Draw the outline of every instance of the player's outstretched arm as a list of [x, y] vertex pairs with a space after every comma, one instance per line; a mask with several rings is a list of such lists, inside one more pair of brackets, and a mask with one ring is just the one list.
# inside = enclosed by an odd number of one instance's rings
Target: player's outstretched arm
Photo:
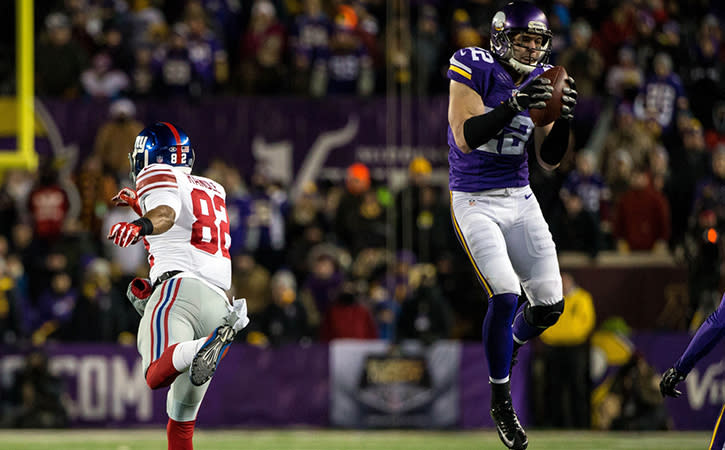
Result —
[[173, 226], [176, 215], [174, 209], [169, 206], [164, 205], [160, 205], [147, 212], [144, 216], [132, 222], [120, 222], [112, 226], [107, 237], [109, 240], [113, 240], [114, 244], [123, 247], [127, 247], [136, 243], [144, 236], [161, 234], [167, 231]]
[[724, 295], [718, 307], [700, 326], [685, 350], [675, 364], [664, 374], [660, 384], [660, 390], [663, 396], [668, 395], [675, 397], [679, 396], [680, 392], [675, 389], [676, 384], [685, 379], [696, 363], [713, 349], [725, 335], [725, 297]]

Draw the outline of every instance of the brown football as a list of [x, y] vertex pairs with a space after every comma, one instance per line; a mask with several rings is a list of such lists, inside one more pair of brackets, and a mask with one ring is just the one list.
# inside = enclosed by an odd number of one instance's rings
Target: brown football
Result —
[[546, 107], [542, 109], [530, 109], [529, 112], [532, 120], [536, 126], [545, 126], [559, 118], [561, 114], [563, 90], [567, 85], [565, 81], [568, 76], [566, 70], [561, 66], [554, 66], [543, 73], [539, 76], [549, 79], [553, 88], [552, 97], [546, 101]]

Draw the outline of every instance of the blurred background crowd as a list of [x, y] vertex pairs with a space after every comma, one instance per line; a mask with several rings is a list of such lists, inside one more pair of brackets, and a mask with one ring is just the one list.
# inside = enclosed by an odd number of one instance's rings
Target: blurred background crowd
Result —
[[[38, 171], [6, 170], [0, 188], [0, 345], [23, 346], [51, 341], [105, 341], [134, 345], [139, 317], [124, 297], [129, 280], [149, 273], [143, 245], [120, 250], [104, 240], [111, 223], [134, 217], [128, 209], [113, 207], [109, 200], [121, 187], [129, 186], [127, 153], [143, 124], [137, 120], [135, 102], [163, 98], [195, 102], [210, 96], [381, 96], [393, 90], [412, 96], [446, 95], [448, 57], [465, 45], [488, 48], [489, 21], [503, 2], [492, 0], [186, 0], [68, 0], [36, 2], [36, 95], [43, 98], [108, 100], [108, 120], [94, 133], [96, 142], [72, 168], [52, 157], [42, 158]], [[557, 0], [537, 3], [548, 15], [554, 35], [551, 63], [565, 66], [576, 82], [580, 97], [569, 154], [559, 170], [549, 175], [531, 165], [533, 185], [560, 252], [579, 252], [594, 261], [604, 253], [665, 255], [688, 269], [690, 305], [679, 313], [695, 326], [720, 303], [725, 208], [725, 47], [721, 25], [725, 19], [725, 5], [715, 1], [634, 0]], [[245, 179], [236, 168], [218, 160], [194, 170], [226, 186], [232, 239], [233, 295], [247, 298], [252, 322], [240, 339], [261, 346], [350, 338], [395, 340], [479, 339], [486, 302], [451, 227], [446, 184], [433, 179], [431, 162], [420, 156], [410, 162], [405, 186], [394, 189], [359, 162], [348, 167], [344, 183], [316, 179], [292, 202], [287, 187], [262, 170]], [[0, 95], [15, 94], [13, 23], [6, 23], [0, 48]]]

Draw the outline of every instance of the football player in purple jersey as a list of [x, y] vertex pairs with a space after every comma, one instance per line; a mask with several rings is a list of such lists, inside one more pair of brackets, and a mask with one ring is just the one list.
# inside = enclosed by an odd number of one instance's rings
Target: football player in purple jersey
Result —
[[[682, 393], [677, 388], [677, 384], [684, 381], [697, 362], [712, 350], [715, 346], [725, 335], [725, 296], [723, 296], [719, 307], [702, 323], [682, 354], [672, 367], [664, 373], [660, 382], [660, 391], [663, 396], [679, 397]], [[725, 404], [717, 420], [708, 449], [712, 450], [725, 448], [725, 421], [722, 420], [725, 413]]]
[[[538, 335], [557, 321], [564, 308], [562, 285], [554, 242], [537, 200], [529, 186], [528, 151], [531, 146], [539, 164], [546, 170], [555, 170], [566, 152], [577, 94], [573, 79], [567, 77], [560, 118], [545, 126], [535, 126], [529, 114], [530, 109], [542, 109], [552, 94], [550, 80], [538, 76], [551, 67], [547, 63], [551, 48], [552, 33], [545, 14], [531, 3], [513, 1], [497, 11], [492, 20], [490, 50], [474, 47], [459, 49], [451, 58], [447, 74], [450, 81], [448, 144], [449, 148], [449, 183], [452, 217], [457, 236], [471, 261], [488, 299], [488, 307], [483, 326], [483, 339], [489, 371], [492, 392], [490, 413], [502, 442], [510, 449], [525, 449], [529, 443], [512, 404], [509, 376], [512, 360], [519, 346]], [[516, 314], [522, 287], [528, 300]]]

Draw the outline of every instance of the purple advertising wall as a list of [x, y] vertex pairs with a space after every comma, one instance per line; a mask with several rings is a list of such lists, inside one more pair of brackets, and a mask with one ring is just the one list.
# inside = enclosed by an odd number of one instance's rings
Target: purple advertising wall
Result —
[[[274, 159], [277, 170], [286, 171], [285, 175], [295, 177], [304, 166], [343, 168], [356, 161], [363, 162], [372, 167], [405, 167], [414, 156], [424, 154], [436, 167], [447, 165], [447, 99], [443, 97], [404, 100], [392, 106], [383, 98], [366, 99], [356, 98], [328, 98], [321, 100], [298, 98], [268, 98], [245, 97], [207, 100], [198, 103], [141, 101], [137, 103], [137, 119], [146, 124], [160, 120], [174, 122], [187, 131], [196, 150], [198, 164], [204, 168], [215, 157], [235, 165], [248, 176], [257, 164], [264, 164]], [[108, 102], [77, 100], [73, 101], [43, 100], [42, 104], [54, 122], [65, 146], [76, 145], [81, 157], [91, 152], [96, 132], [102, 123], [108, 119]]]
[[[231, 349], [212, 381], [198, 417], [199, 425], [209, 427], [245, 426], [251, 427], [329, 426], [331, 402], [330, 351], [327, 345], [318, 344], [304, 347], [290, 346], [277, 349], [264, 349], [240, 345]], [[52, 370], [65, 380], [70, 400], [70, 413], [73, 427], [105, 427], [159, 425], [166, 423], [165, 404], [166, 389], [151, 392], [146, 385], [135, 348], [106, 344], [66, 344], [48, 346]], [[721, 350], [717, 348], [701, 361], [682, 385], [683, 396], [678, 399], [667, 399], [666, 407], [676, 430], [711, 429], [725, 399], [725, 363]], [[482, 345], [475, 343], [463, 343], [458, 371], [458, 423], [454, 427], [464, 429], [489, 428], [493, 426], [488, 414], [490, 395], [487, 370]], [[632, 338], [635, 346], [659, 373], [670, 367], [689, 341], [688, 334], [639, 333]], [[513, 398], [523, 424], [531, 425], [528, 397], [530, 381], [527, 377], [530, 359], [529, 348], [523, 347], [512, 375]], [[23, 355], [0, 349], [0, 384], [5, 390], [11, 385], [14, 373], [23, 365]]]

